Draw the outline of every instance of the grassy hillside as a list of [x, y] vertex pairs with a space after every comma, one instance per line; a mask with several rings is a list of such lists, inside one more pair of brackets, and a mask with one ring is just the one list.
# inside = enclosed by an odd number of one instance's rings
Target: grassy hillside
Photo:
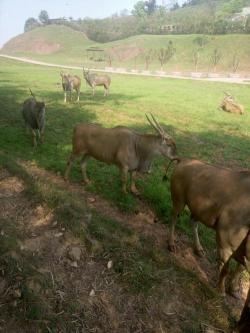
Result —
[[12, 39], [4, 45], [1, 51], [3, 53], [14, 55], [24, 56], [38, 59], [42, 59], [46, 61], [57, 61], [62, 63], [65, 61], [68, 63], [79, 63], [85, 53], [85, 49], [95, 44], [87, 38], [84, 34], [67, 27], [58, 25], [52, 25], [50, 26], [41, 27], [20, 35]]
[[[160, 69], [160, 65], [156, 52], [161, 48], [166, 47], [169, 41], [171, 40], [176, 51], [175, 55], [164, 67], [165, 70], [175, 70], [194, 71], [193, 53], [198, 48], [194, 41], [199, 35], [143, 35], [131, 37], [123, 40], [108, 43], [100, 44], [90, 41], [84, 34], [75, 31], [67, 27], [55, 25], [51, 25], [42, 28], [38, 28], [14, 38], [10, 41], [2, 48], [1, 53], [27, 57], [40, 60], [63, 64], [80, 65], [84, 64], [91, 67], [102, 68], [109, 64], [107, 54], [111, 54], [113, 67], [120, 67], [145, 69], [145, 55], [148, 50], [152, 48], [155, 54], [148, 68], [153, 70]], [[232, 72], [232, 66], [234, 54], [236, 54], [240, 62], [238, 72], [249, 72], [250, 54], [250, 35], [222, 35], [218, 36], [206, 36], [207, 43], [200, 52], [198, 67], [198, 71], [204, 71], [213, 70], [211, 62], [211, 55], [216, 48], [221, 54], [221, 59], [217, 67], [217, 71], [228, 72]], [[90, 59], [91, 55], [87, 56], [86, 49], [93, 46], [103, 49], [105, 54], [102, 61], [97, 61]], [[93, 56], [97, 60], [99, 56]]]

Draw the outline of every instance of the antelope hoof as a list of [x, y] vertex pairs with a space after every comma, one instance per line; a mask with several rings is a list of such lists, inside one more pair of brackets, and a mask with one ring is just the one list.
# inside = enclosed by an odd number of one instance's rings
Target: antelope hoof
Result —
[[200, 249], [194, 249], [194, 253], [199, 257], [201, 258], [205, 256], [205, 252], [202, 248]]

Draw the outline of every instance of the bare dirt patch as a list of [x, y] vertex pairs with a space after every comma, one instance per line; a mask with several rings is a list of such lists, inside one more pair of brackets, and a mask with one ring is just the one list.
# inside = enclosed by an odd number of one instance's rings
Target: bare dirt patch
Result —
[[61, 47], [59, 43], [56, 43], [50, 42], [41, 37], [36, 37], [32, 36], [32, 38], [29, 38], [29, 33], [23, 35], [21, 35], [13, 39], [4, 45], [3, 50], [3, 51], [8, 53], [15, 52], [26, 52], [38, 54], [45, 55], [51, 54], [56, 52], [61, 49], [59, 48]]

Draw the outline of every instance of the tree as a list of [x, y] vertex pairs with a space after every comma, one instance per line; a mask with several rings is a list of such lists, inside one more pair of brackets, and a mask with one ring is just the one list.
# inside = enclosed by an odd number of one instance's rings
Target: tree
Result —
[[235, 52], [233, 55], [232, 63], [232, 67], [233, 73], [237, 73], [236, 72], [239, 67], [240, 62], [240, 58], [238, 54]]
[[39, 23], [35, 18], [31, 17], [29, 18], [25, 21], [24, 30], [26, 32], [31, 30], [41, 25]]
[[149, 65], [153, 59], [154, 57], [154, 53], [153, 49], [149, 49], [148, 51], [147, 49], [144, 55], [145, 65], [145, 69], [147, 70], [149, 69]]
[[153, 14], [156, 10], [156, 0], [148, 0], [150, 1], [146, 1], [145, 3], [147, 14], [149, 15]]
[[176, 52], [176, 50], [173, 46], [173, 42], [171, 41], [169, 41], [167, 48], [161, 48], [158, 52], [158, 59], [160, 62], [161, 66], [161, 70], [163, 70], [163, 66], [171, 59]]
[[145, 2], [143, 1], [139, 1], [134, 5], [134, 9], [132, 10], [132, 14], [137, 17], [142, 18], [146, 17], [147, 15], [147, 11], [145, 7]]
[[42, 10], [39, 15], [38, 17], [40, 22], [43, 24], [45, 24], [45, 25], [49, 23], [49, 16], [47, 11], [46, 10]]
[[193, 41], [193, 43], [198, 45], [200, 48], [204, 48], [204, 47], [209, 41], [207, 37], [208, 36], [197, 36]]
[[139, 18], [145, 17], [149, 15], [151, 15], [155, 12], [157, 7], [156, 6], [156, 0], [151, 0], [147, 1], [138, 1], [134, 6], [134, 10], [133, 8], [132, 13], [134, 16], [141, 17]]
[[205, 36], [197, 36], [193, 41], [193, 43], [197, 45], [197, 48], [194, 49], [193, 54], [193, 61], [195, 69], [196, 72], [197, 70], [198, 65], [200, 58], [200, 53], [204, 48], [204, 47], [209, 41], [207, 37]]
[[109, 67], [112, 67], [112, 63], [114, 58], [114, 48], [113, 47], [107, 52], [108, 62]]
[[195, 71], [197, 71], [197, 69], [200, 57], [200, 49], [195, 49], [193, 53], [193, 62], [195, 67]]
[[135, 54], [134, 61], [134, 67], [136, 70], [137, 66], [137, 61], [142, 53], [143, 53], [143, 49], [139, 48], [136, 55]]
[[214, 70], [215, 73], [217, 66], [220, 61], [222, 57], [222, 55], [218, 49], [217, 48], [215, 49], [214, 50], [211, 56], [211, 62], [213, 66]]

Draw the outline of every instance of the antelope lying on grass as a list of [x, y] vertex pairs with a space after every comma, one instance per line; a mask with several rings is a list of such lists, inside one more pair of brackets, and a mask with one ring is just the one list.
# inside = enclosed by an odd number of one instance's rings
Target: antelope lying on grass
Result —
[[67, 96], [67, 92], [71, 93], [70, 94], [70, 99], [71, 101], [71, 96], [73, 89], [77, 92], [77, 103], [79, 100], [80, 95], [81, 79], [77, 76], [75, 75], [73, 76], [69, 74], [65, 74], [62, 72], [60, 72], [60, 73], [62, 80], [62, 85], [64, 92], [64, 102], [66, 102]]
[[109, 93], [109, 87], [111, 82], [111, 78], [107, 75], [98, 75], [94, 73], [90, 73], [89, 70], [85, 71], [83, 66], [83, 74], [84, 78], [88, 84], [92, 89], [92, 94], [94, 97], [95, 91], [95, 87], [98, 86], [103, 86], [105, 90], [104, 92], [104, 96], [107, 96]]
[[67, 164], [65, 175], [65, 179], [68, 179], [69, 174], [73, 161], [77, 156], [82, 155], [82, 160], [81, 165], [83, 178], [86, 184], [89, 182], [86, 172], [86, 164], [89, 156], [109, 164], [116, 164], [120, 170], [122, 183], [122, 189], [125, 194], [127, 191], [127, 176], [129, 171], [131, 175], [131, 192], [136, 194], [137, 190], [135, 184], [135, 177], [136, 171], [147, 172], [150, 168], [153, 158], [158, 155], [162, 155], [171, 159], [176, 156], [176, 147], [174, 142], [158, 123], [152, 115], [152, 121], [147, 117], [148, 121], [157, 133], [157, 135], [147, 134], [140, 134], [126, 127], [120, 126], [112, 128], [103, 128], [92, 124], [82, 123], [75, 126], [74, 130], [72, 143], [73, 147], [72, 152]]
[[177, 158], [177, 164], [174, 169], [171, 179], [171, 194], [173, 207], [169, 246], [170, 250], [174, 251], [175, 247], [174, 234], [178, 216], [186, 205], [190, 209], [195, 241], [195, 251], [202, 255], [203, 249], [198, 238], [198, 221], [215, 230], [219, 257], [220, 261], [220, 269], [219, 286], [222, 293], [225, 293], [225, 280], [228, 273], [229, 259], [234, 258], [242, 265], [250, 269], [250, 171], [234, 171], [229, 169], [219, 168], [196, 160]]
[[33, 139], [33, 146], [37, 146], [37, 142], [36, 137], [37, 137], [37, 135], [40, 140], [42, 144], [44, 139], [45, 119], [45, 103], [43, 102], [38, 102], [35, 97], [31, 90], [30, 91], [32, 97], [29, 98], [25, 100], [23, 104], [22, 113], [25, 123], [26, 128], [31, 130]]
[[220, 106], [220, 108], [227, 112], [232, 113], [239, 114], [243, 115], [244, 113], [244, 109], [243, 105], [237, 103], [234, 98], [230, 95], [226, 93], [225, 92], [225, 96]]

